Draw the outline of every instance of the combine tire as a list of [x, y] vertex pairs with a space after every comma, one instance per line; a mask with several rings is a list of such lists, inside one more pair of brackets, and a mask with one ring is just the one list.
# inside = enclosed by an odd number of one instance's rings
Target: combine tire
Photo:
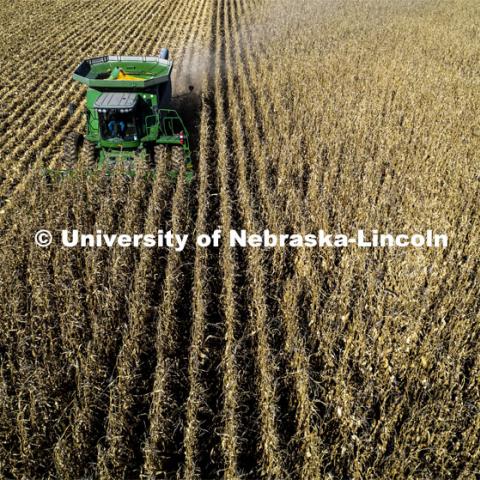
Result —
[[81, 156], [83, 165], [88, 168], [92, 168], [96, 166], [96, 151], [95, 144], [87, 140], [84, 140], [81, 151]]
[[79, 148], [82, 140], [82, 136], [76, 132], [71, 132], [66, 135], [64, 146], [64, 151], [63, 160], [65, 167], [70, 169], [75, 167], [78, 159]]

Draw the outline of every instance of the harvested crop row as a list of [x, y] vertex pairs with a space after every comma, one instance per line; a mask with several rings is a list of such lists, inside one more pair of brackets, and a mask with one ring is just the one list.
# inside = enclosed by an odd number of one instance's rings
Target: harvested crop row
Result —
[[[85, 51], [87, 43], [79, 39], [79, 31], [75, 31], [75, 25], [73, 31], [68, 31], [59, 39], [63, 47], [63, 55], [59, 55], [55, 61], [48, 62], [45, 66], [44, 56], [39, 57], [35, 68], [40, 79], [33, 83], [37, 94], [33, 103], [28, 91], [23, 95], [18, 95], [19, 103], [12, 105], [10, 112], [11, 121], [10, 126], [14, 133], [7, 141], [2, 143], [0, 152], [15, 158], [17, 154], [21, 157], [26, 150], [23, 143], [18, 142], [19, 138], [27, 141], [26, 146], [39, 137], [41, 125], [51, 127], [51, 119], [58, 118], [60, 110], [63, 114], [62, 118], [66, 119], [66, 98], [70, 98], [73, 102], [72, 95], [68, 91], [74, 92], [74, 86], [67, 72], [71, 71], [68, 67], [68, 61], [74, 63], [82, 56], [78, 51]], [[109, 9], [105, 17], [100, 10], [104, 24], [99, 25], [99, 29], [106, 29], [109, 24], [114, 17], [116, 12]], [[20, 76], [19, 83], [31, 81], [32, 73], [28, 67], [25, 72], [25, 80]], [[116, 32], [111, 32], [101, 40], [107, 45]], [[77, 92], [74, 99], [78, 101], [81, 97], [81, 92]], [[57, 91], [61, 91], [60, 97], [52, 94]], [[64, 57], [68, 54], [72, 55], [69, 60]], [[58, 132], [52, 129], [52, 136]], [[42, 138], [42, 145], [48, 144]], [[52, 102], [51, 109], [48, 102]], [[15, 130], [16, 125], [20, 128]]]
[[[14, 136], [0, 147], [0, 152], [15, 160], [15, 170], [20, 177], [28, 167], [38, 161], [42, 164], [53, 156], [57, 161], [65, 134], [79, 125], [82, 111], [78, 109], [72, 119], [68, 117], [66, 106], [69, 102], [79, 103], [83, 99], [84, 91], [72, 82], [70, 76], [71, 68], [77, 64], [82, 58], [103, 53], [110, 50], [122, 37], [135, 39], [127, 46], [115, 47], [117, 54], [128, 53], [142, 53], [148, 46], [158, 42], [152, 31], [161, 31], [163, 23], [156, 20], [160, 13], [154, 10], [154, 14], [145, 14], [145, 23], [132, 21], [137, 15], [138, 10], [149, 12], [152, 0], [145, 0], [143, 4], [133, 6], [130, 1], [126, 8], [108, 8], [105, 16], [100, 12], [101, 23], [86, 31], [82, 28], [81, 32], [69, 31], [64, 53], [47, 68], [47, 72], [39, 72], [39, 76], [48, 87], [40, 91], [33, 105], [24, 98], [22, 102], [11, 115], [18, 123], [19, 127]], [[0, 196], [7, 199], [16, 187], [16, 175], [12, 175], [12, 169], [5, 163], [4, 165], [9, 174], [0, 189]], [[130, 26], [120, 32], [111, 28], [111, 19], [117, 18], [120, 10], [124, 19], [124, 24]], [[99, 40], [92, 44], [86, 39], [97, 38], [99, 29], [108, 33], [99, 36]], [[57, 90], [64, 93], [59, 97], [52, 94]], [[168, 35], [174, 35], [176, 30], [170, 29]], [[28, 151], [22, 145], [30, 144]], [[161, 19], [166, 22], [169, 15]], [[127, 48], [133, 50], [127, 53]], [[40, 104], [44, 108], [37, 108]], [[65, 55], [70, 55], [66, 60]], [[21, 138], [22, 142], [17, 141]]]

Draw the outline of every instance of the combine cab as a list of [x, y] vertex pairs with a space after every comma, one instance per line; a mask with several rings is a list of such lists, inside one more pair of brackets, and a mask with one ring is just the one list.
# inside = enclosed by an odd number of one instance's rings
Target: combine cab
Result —
[[131, 163], [137, 157], [167, 162], [166, 168], [168, 172], [175, 174], [184, 162], [187, 170], [191, 170], [191, 158], [188, 133], [182, 120], [176, 111], [169, 108], [172, 94], [171, 77], [173, 62], [168, 59], [168, 49], [163, 49], [158, 57], [130, 56], [106, 56], [84, 60], [74, 72], [73, 78], [87, 86], [86, 105], [86, 134], [82, 135], [76, 132], [70, 132], [65, 141], [64, 158], [68, 168], [73, 168], [78, 160], [81, 151], [89, 164], [108, 167], [120, 161]]

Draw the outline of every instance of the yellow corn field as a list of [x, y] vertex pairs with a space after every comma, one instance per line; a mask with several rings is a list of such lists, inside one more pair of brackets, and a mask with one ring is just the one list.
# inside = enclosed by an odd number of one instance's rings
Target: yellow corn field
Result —
[[[21, 480], [140, 479], [471, 479], [480, 477], [480, 4], [477, 0], [163, 0], [0, 0], [0, 478]], [[73, 69], [85, 58], [103, 55], [157, 55], [162, 46], [168, 47], [175, 62], [173, 84], [179, 107], [191, 124], [194, 182], [168, 178], [160, 161], [153, 176], [143, 175], [149, 166], [140, 159], [133, 179], [117, 167], [110, 175], [79, 173], [52, 180], [43, 172], [60, 166], [65, 133], [85, 128], [82, 103], [86, 90], [71, 80]], [[185, 249], [36, 246], [33, 237], [40, 228], [55, 232], [74, 228], [86, 233], [155, 233], [160, 229], [196, 236], [216, 229], [287, 233], [377, 231], [390, 232], [440, 232], [449, 235], [447, 248], [240, 248], [226, 243], [206, 248], [189, 241]], [[70, 101], [81, 105], [71, 117], [66, 110]]]

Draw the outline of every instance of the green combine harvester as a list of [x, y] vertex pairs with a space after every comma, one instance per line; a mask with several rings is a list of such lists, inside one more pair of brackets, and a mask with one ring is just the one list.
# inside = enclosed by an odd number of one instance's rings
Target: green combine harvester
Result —
[[[79, 158], [80, 152], [91, 166], [109, 167], [121, 162], [132, 165], [135, 158], [144, 158], [156, 162], [160, 161], [167, 162], [166, 169], [168, 173], [176, 175], [183, 161], [187, 172], [191, 171], [191, 154], [189, 144], [189, 135], [179, 114], [170, 107], [172, 96], [171, 74], [173, 63], [168, 57], [168, 50], [163, 48], [158, 57], [150, 56], [105, 56], [84, 60], [74, 72], [73, 78], [87, 86], [86, 103], [86, 132], [84, 136], [76, 132], [70, 132], [65, 139], [64, 150], [64, 160], [68, 168], [74, 168]], [[70, 105], [70, 113], [75, 112], [75, 105]]]

